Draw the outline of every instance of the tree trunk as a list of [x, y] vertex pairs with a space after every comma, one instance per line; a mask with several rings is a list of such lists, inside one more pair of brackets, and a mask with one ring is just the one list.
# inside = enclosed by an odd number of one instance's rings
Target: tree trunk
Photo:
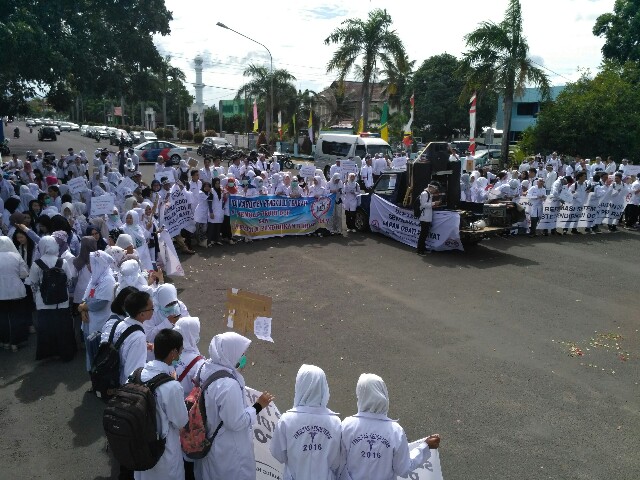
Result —
[[511, 122], [513, 101], [514, 93], [512, 88], [507, 87], [505, 90], [505, 94], [503, 102], [503, 131], [501, 149], [500, 169], [503, 171], [508, 163], [509, 145], [509, 139], [511, 127]]
[[363, 120], [363, 131], [367, 131], [368, 127], [368, 121], [370, 101], [369, 89], [370, 85], [370, 74], [365, 71], [362, 88], [362, 112], [361, 112]]

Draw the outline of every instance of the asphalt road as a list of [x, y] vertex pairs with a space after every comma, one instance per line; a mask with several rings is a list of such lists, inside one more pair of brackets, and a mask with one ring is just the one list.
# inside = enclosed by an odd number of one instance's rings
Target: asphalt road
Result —
[[[376, 372], [386, 380], [391, 398], [390, 417], [399, 419], [411, 440], [436, 432], [442, 434], [441, 455], [445, 479], [611, 479], [636, 480], [640, 477], [639, 377], [640, 365], [638, 274], [637, 262], [639, 233], [621, 232], [613, 234], [487, 240], [469, 252], [435, 253], [421, 259], [405, 246], [379, 235], [361, 234], [327, 238], [292, 237], [200, 250], [192, 257], [182, 257], [186, 277], [173, 279], [191, 314], [202, 319], [201, 351], [205, 353], [212, 335], [225, 331], [224, 308], [226, 287], [241, 288], [273, 297], [273, 344], [253, 339], [245, 376], [248, 386], [273, 391], [281, 411], [292, 405], [295, 375], [302, 362], [316, 364], [326, 371], [331, 391], [329, 407], [346, 417], [356, 412], [355, 386], [360, 372]], [[0, 477], [19, 479], [108, 479], [115, 468], [106, 452], [101, 423], [102, 402], [85, 393], [89, 387], [83, 354], [67, 365], [55, 360], [36, 362], [34, 337], [17, 354], [0, 350]], [[572, 347], [581, 349], [582, 355], [570, 356]]]

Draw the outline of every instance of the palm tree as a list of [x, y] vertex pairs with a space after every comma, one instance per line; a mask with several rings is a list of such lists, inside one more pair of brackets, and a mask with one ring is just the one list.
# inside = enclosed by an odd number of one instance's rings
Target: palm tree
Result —
[[318, 100], [328, 111], [327, 115], [322, 117], [322, 121], [326, 124], [336, 124], [345, 119], [349, 119], [353, 117], [353, 110], [356, 100], [351, 92], [347, 91], [343, 82], [334, 82], [326, 91], [318, 96]]
[[[343, 81], [352, 69], [359, 66], [362, 79], [362, 93], [361, 97], [364, 128], [367, 128], [370, 101], [371, 97], [371, 83], [379, 61], [383, 63], [393, 57], [398, 58], [405, 56], [404, 47], [395, 30], [390, 30], [392, 22], [391, 16], [384, 9], [376, 9], [370, 12], [366, 21], [359, 19], [347, 19], [325, 39], [325, 44], [340, 44], [327, 66], [327, 72], [337, 71], [339, 81]], [[360, 58], [361, 64], [356, 64]]]
[[467, 86], [480, 83], [487, 87], [494, 88], [503, 95], [504, 127], [501, 155], [502, 167], [507, 163], [508, 157], [512, 108], [514, 97], [522, 95], [527, 82], [540, 87], [543, 99], [549, 97], [549, 80], [546, 74], [532, 62], [528, 56], [529, 50], [528, 44], [522, 28], [522, 14], [519, 0], [510, 0], [504, 19], [498, 24], [491, 22], [482, 22], [479, 28], [464, 37], [469, 51], [463, 53], [463, 60], [469, 72]]
[[413, 75], [413, 68], [416, 62], [415, 60], [410, 61], [406, 54], [400, 57], [391, 59], [387, 58], [383, 63], [384, 69], [380, 72], [383, 77], [380, 83], [383, 87], [383, 94], [387, 97], [390, 106], [399, 109], [401, 105], [401, 100], [407, 92], [409, 87], [412, 83]]
[[[249, 96], [256, 97], [259, 102], [264, 102], [267, 118], [270, 111], [268, 107], [270, 97], [271, 75], [267, 67], [250, 64], [242, 74], [246, 77], [252, 77], [249, 82], [241, 86], [237, 93], [236, 98], [240, 98], [244, 95]], [[272, 72], [273, 78], [274, 100], [274, 111], [277, 104], [281, 107], [287, 103], [292, 94], [295, 94], [295, 87], [292, 82], [297, 79], [285, 69], [277, 69]]]

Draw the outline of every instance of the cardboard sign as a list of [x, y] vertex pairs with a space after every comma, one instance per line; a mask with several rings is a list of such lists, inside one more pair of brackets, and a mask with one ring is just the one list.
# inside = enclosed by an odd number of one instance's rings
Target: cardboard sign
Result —
[[91, 199], [91, 204], [90, 215], [92, 216], [107, 215], [113, 213], [115, 196], [107, 195], [98, 196]]
[[183, 228], [192, 231], [191, 228], [195, 226], [193, 215], [190, 202], [186, 194], [186, 190], [181, 189], [178, 185], [174, 185], [170, 192], [170, 202], [169, 206], [165, 207], [163, 212], [164, 226], [172, 238], [178, 235]]
[[127, 177], [125, 177], [117, 187], [116, 191], [119, 197], [124, 197], [125, 193], [125, 190], [129, 189], [132, 193], [138, 186], [131, 178]]
[[67, 185], [71, 194], [79, 194], [87, 190], [87, 185], [85, 177], [78, 177], [72, 179], [67, 182]]
[[227, 301], [226, 303], [228, 323], [233, 328], [239, 332], [245, 334], [254, 331], [254, 322], [257, 317], [271, 317], [272, 301], [271, 297], [264, 296], [241, 290], [229, 288], [227, 291]]
[[341, 174], [343, 178], [347, 176], [349, 173], [353, 173], [357, 176], [359, 171], [358, 166], [355, 161], [351, 160], [341, 160]]
[[309, 178], [314, 177], [315, 173], [315, 166], [313, 165], [302, 165], [299, 171], [299, 175], [303, 177], [304, 178]]

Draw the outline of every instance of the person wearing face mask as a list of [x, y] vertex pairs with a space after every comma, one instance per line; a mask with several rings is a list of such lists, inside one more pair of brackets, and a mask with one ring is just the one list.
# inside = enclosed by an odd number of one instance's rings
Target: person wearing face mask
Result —
[[149, 231], [145, 229], [140, 225], [139, 215], [135, 210], [130, 210], [126, 212], [125, 223], [122, 229], [124, 233], [130, 235], [135, 244], [134, 246], [138, 254], [140, 260], [141, 266], [144, 270], [153, 270], [153, 266], [148, 245], [150, 235]]
[[293, 177], [291, 180], [289, 195], [290, 198], [301, 198], [304, 194], [303, 188], [300, 185], [299, 181], [297, 177]]
[[123, 226], [123, 222], [122, 222], [117, 208], [115, 206], [112, 213], [107, 216], [106, 227], [108, 231], [117, 230], [121, 229]]
[[297, 373], [293, 408], [282, 414], [273, 433], [273, 439], [270, 445], [270, 450], [275, 459], [284, 464], [283, 480], [301, 479], [334, 480], [339, 472], [341, 461], [340, 453], [341, 423], [337, 414], [327, 408], [329, 397], [329, 388], [324, 371], [316, 366], [303, 364]]
[[152, 342], [158, 332], [164, 328], [173, 328], [180, 317], [186, 317], [190, 316], [188, 311], [184, 303], [178, 300], [177, 291], [174, 285], [170, 284], [163, 284], [158, 287], [153, 296], [155, 308], [154, 314], [151, 320], [145, 324], [145, 330], [148, 342]]
[[228, 374], [230, 378], [221, 378], [211, 383], [203, 392], [207, 414], [206, 431], [210, 437], [222, 421], [223, 423], [208, 454], [203, 459], [195, 461], [195, 475], [197, 479], [208, 480], [256, 480], [256, 465], [254, 453], [252, 426], [261, 410], [269, 405], [275, 397], [268, 392], [264, 392], [253, 406], [245, 407], [245, 381], [240, 371], [247, 363], [246, 352], [251, 343], [249, 339], [234, 332], [226, 332], [213, 337], [209, 347], [210, 358], [201, 366], [199, 377], [203, 383], [213, 374], [222, 370]]
[[343, 420], [341, 438], [343, 462], [340, 480], [394, 480], [398, 476], [404, 478], [430, 458], [430, 449], [438, 448], [440, 441], [439, 435], [432, 435], [426, 438], [414, 449], [410, 451], [404, 429], [395, 421], [388, 417], [389, 397], [386, 385], [381, 377], [373, 374], [361, 374], [356, 389], [358, 413]]
[[[156, 423], [159, 436], [165, 440], [164, 452], [154, 467], [148, 470], [134, 472], [134, 480], [184, 480], [185, 476], [182, 458], [182, 451], [180, 443], [180, 430], [188, 423], [188, 414], [183, 397], [183, 389], [178, 381], [172, 380], [158, 386], [153, 392], [156, 403]], [[155, 338], [154, 360], [147, 362], [133, 381], [147, 382], [156, 376], [162, 374], [170, 375], [175, 378], [174, 368], [179, 362], [183, 348], [183, 337], [179, 332], [169, 329], [162, 329]]]

